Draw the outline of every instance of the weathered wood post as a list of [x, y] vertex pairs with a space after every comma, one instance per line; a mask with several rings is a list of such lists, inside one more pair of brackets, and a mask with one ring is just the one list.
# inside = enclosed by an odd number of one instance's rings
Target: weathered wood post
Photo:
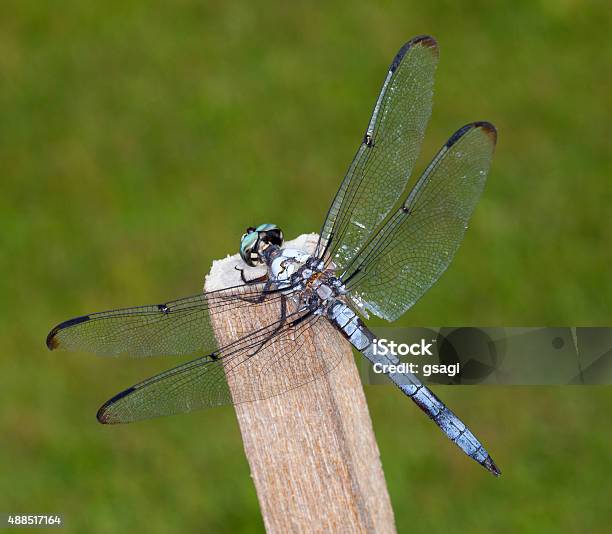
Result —
[[[266, 530], [273, 533], [302, 532], [395, 532], [393, 513], [362, 387], [350, 345], [339, 334], [330, 342], [309, 334], [301, 350], [308, 353], [307, 358], [339, 357], [341, 362], [332, 372], [299, 388], [265, 400], [235, 405], [236, 412], [248, 461], [258, 497]], [[261, 327], [279, 318], [272, 313], [253, 317], [246, 308], [213, 317], [215, 332], [220, 345], [224, 345], [235, 339], [235, 334], [249, 328]], [[210, 291], [240, 284], [240, 275], [234, 266], [243, 264], [238, 255], [214, 262], [205, 284], [205, 290]], [[311, 251], [316, 243], [316, 235], [305, 235], [286, 245]], [[230, 380], [230, 390], [238, 386], [239, 379]]]

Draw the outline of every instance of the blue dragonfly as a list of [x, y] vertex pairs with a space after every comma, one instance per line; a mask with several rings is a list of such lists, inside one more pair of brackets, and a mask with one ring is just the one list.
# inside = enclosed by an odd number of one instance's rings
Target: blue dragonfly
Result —
[[[323, 336], [339, 333], [372, 364], [381, 364], [390, 380], [425, 412], [459, 448], [497, 477], [501, 473], [486, 450], [464, 423], [412, 373], [392, 371], [399, 360], [394, 356], [376, 354], [373, 335], [364, 322], [369, 312], [390, 322], [400, 318], [435, 283], [449, 265], [464, 236], [470, 218], [483, 189], [497, 139], [496, 129], [488, 122], [472, 122], [459, 129], [444, 144], [411, 188], [407, 187], [431, 113], [434, 75], [439, 55], [437, 42], [431, 36], [419, 36], [404, 44], [391, 62], [362, 140], [326, 215], [314, 252], [284, 247], [281, 228], [270, 223], [248, 228], [239, 245], [244, 268], [266, 266], [266, 275], [249, 280], [243, 273], [241, 285], [166, 302], [88, 314], [65, 321], [52, 329], [47, 338], [48, 349], [80, 350], [105, 355], [155, 356], [160, 355], [191, 355], [194, 359], [139, 383], [114, 396], [99, 409], [97, 416], [101, 423], [124, 423], [226, 404], [255, 401], [278, 395], [330, 373], [339, 362], [333, 357], [303, 360], [304, 331]], [[240, 310], [259, 314], [273, 309], [275, 320], [263, 327], [239, 334], [231, 343], [219, 347], [212, 321], [224, 313]], [[228, 383], [239, 374], [241, 387], [230, 390]]]

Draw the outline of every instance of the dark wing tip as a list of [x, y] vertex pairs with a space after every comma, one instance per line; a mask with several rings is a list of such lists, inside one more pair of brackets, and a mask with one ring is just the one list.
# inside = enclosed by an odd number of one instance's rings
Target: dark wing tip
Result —
[[393, 60], [389, 70], [393, 73], [397, 68], [406, 54], [413, 46], [420, 45], [431, 49], [437, 58], [439, 55], [439, 50], [437, 41], [432, 36], [426, 35], [422, 35], [413, 38], [404, 44], [397, 53]]
[[420, 44], [429, 48], [437, 55], [439, 54], [439, 49], [438, 44], [435, 38], [429, 35], [422, 35], [416, 37], [411, 40], [413, 44]]
[[58, 331], [58, 327], [56, 327], [51, 330], [47, 336], [46, 340], [46, 344], [49, 350], [54, 350], [58, 348], [59, 346], [59, 342], [56, 337], [55, 337]]
[[487, 457], [482, 464], [485, 468], [495, 476], [498, 477], [501, 475], [501, 472], [492, 459], [490, 455], [487, 455]]
[[53, 350], [58, 349], [60, 345], [59, 340], [55, 337], [60, 331], [64, 329], [86, 321], [90, 320], [90, 315], [86, 315], [67, 320], [61, 323], [52, 329], [49, 333], [46, 339], [46, 344], [49, 350]]
[[473, 123], [475, 127], [479, 128], [488, 135], [494, 145], [496, 144], [497, 140], [497, 131], [494, 125], [489, 122], [485, 121], [480, 121]]
[[102, 424], [115, 424], [123, 422], [118, 419], [114, 418], [110, 412], [110, 408], [118, 401], [133, 392], [136, 388], [133, 386], [119, 393], [104, 403], [99, 409], [96, 416], [98, 421]]
[[489, 137], [493, 145], [495, 145], [497, 140], [497, 130], [491, 123], [484, 121], [477, 121], [465, 125], [458, 130], [450, 137], [446, 143], [446, 147], [448, 148], [452, 147], [455, 143], [470, 131], [474, 129], [480, 129]]

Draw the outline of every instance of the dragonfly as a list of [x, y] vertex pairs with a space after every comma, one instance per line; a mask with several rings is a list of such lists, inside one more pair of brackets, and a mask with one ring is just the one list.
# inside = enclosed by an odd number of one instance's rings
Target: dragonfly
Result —
[[[463, 238], [486, 181], [498, 134], [490, 122], [472, 122], [460, 128], [447, 140], [410, 189], [408, 185], [432, 110], [434, 76], [439, 56], [439, 46], [432, 36], [417, 36], [403, 45], [391, 62], [360, 145], [331, 204], [312, 252], [283, 246], [283, 230], [271, 223], [248, 228], [240, 241], [241, 273], [239, 285], [161, 303], [88, 314], [62, 322], [50, 331], [46, 341], [48, 348], [84, 351], [102, 355], [147, 357], [167, 355], [192, 356], [189, 361], [125, 389], [102, 405], [96, 417], [103, 424], [125, 423], [215, 406], [262, 400], [301, 386], [331, 372], [339, 362], [332, 356], [303, 361], [305, 333], [322, 336], [338, 332], [372, 364], [381, 364], [391, 382], [415, 403], [459, 448], [497, 477], [501, 472], [475, 435], [414, 373], [392, 371], [400, 359], [391, 354], [381, 355], [374, 350], [375, 337], [364, 322], [370, 314], [394, 322], [416, 303], [449, 266]], [[231, 342], [219, 347], [213, 325], [228, 313], [247, 312], [255, 315], [274, 309], [273, 321], [249, 331], [239, 332]], [[266, 271], [265, 275], [249, 279], [243, 272], [258, 267]], [[234, 381], [241, 387], [229, 388]]]

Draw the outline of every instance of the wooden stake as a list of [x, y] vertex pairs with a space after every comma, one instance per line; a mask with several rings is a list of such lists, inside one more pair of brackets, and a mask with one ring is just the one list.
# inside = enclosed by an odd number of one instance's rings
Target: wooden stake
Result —
[[[298, 356], [308, 362], [323, 358], [340, 358], [340, 364], [331, 372], [301, 387], [265, 400], [236, 405], [236, 412], [248, 461], [258, 497], [266, 530], [272, 533], [303, 532], [395, 532], [393, 513], [362, 387], [350, 345], [338, 333], [323, 339], [310, 333]], [[278, 319], [278, 308], [253, 318], [246, 307], [235, 313], [212, 317], [219, 344], [224, 345], [234, 340], [237, 333], [264, 326]], [[214, 263], [204, 288], [209, 291], [239, 284], [241, 279], [235, 265], [244, 265], [236, 255]], [[285, 246], [312, 251], [317, 236], [309, 235], [298, 238]], [[238, 387], [239, 379], [230, 381], [230, 389]]]

